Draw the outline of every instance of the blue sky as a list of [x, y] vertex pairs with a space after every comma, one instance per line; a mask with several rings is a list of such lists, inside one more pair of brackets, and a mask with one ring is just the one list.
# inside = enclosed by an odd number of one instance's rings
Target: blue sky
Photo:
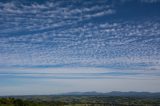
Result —
[[119, 91], [141, 91], [160, 92], [160, 11], [160, 0], [0, 0], [0, 95], [12, 95], [35, 94], [51, 94], [76, 91], [96, 91], [100, 92]]

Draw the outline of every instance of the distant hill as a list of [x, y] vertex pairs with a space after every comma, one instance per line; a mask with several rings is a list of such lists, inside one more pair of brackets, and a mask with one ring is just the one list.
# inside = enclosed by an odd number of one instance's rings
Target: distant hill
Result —
[[133, 97], [148, 98], [160, 98], [160, 92], [152, 93], [154, 92], [137, 92], [133, 91], [127, 92], [114, 91], [105, 93], [92, 91], [93, 92], [71, 92], [58, 94], [42, 95], [23, 95], [7, 96], [0, 96], [3, 97], [12, 97], [16, 98], [14, 97], [19, 98], [30, 98], [45, 97], [50, 98], [54, 97], [65, 96], [93, 96], [93, 97], [95, 96], [100, 97], [98, 96], [107, 97], [112, 97], [110, 96], [115, 97]]
[[96, 92], [92, 91], [94, 92], [72, 92], [60, 94], [57, 95], [66, 95], [81, 96], [116, 96], [131, 97], [155, 97], [158, 98], [156, 97], [160, 98], [160, 94], [158, 91], [158, 93], [144, 92], [135, 92], [133, 91], [129, 92], [125, 92], [115, 91], [106, 93]]

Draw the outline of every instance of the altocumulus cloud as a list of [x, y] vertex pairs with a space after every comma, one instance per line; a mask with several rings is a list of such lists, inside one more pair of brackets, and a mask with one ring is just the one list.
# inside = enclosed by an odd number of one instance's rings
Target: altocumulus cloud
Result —
[[[159, 79], [160, 71], [160, 29], [160, 12], [159, 14], [160, 6], [159, 0], [111, 0], [113, 1], [105, 0], [87, 0], [89, 1], [81, 0], [67, 0], [69, 1], [61, 0], [32, 0], [34, 1], [26, 0], [21, 1], [17, 0], [10, 0], [8, 1], [0, 1], [0, 72], [1, 76], [9, 81], [13, 78], [22, 79], [31, 79], [36, 78], [41, 79], [45, 78], [50, 79], [91, 79], [115, 79], [113, 78], [122, 79], [140, 79], [155, 80]], [[148, 89], [153, 91], [156, 89]]]

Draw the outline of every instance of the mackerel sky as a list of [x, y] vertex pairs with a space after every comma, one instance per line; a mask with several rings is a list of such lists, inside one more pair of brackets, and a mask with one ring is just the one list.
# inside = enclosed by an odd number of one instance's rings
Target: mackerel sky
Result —
[[160, 0], [0, 0], [0, 95], [12, 95], [35, 94], [52, 94], [77, 91], [96, 91], [100, 92], [121, 91], [141, 91], [160, 92]]

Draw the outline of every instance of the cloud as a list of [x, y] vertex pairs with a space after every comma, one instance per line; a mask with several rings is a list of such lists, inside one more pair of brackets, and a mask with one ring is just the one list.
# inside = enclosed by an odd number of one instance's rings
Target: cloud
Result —
[[[68, 4], [62, 1], [58, 1], [54, 2], [49, 1], [42, 3], [35, 2], [26, 4], [22, 2], [16, 3], [19, 1], [13, 1], [11, 2], [0, 2], [0, 12], [2, 17], [0, 19], [1, 24], [0, 27], [0, 55], [0, 63], [1, 67], [8, 66], [18, 66], [18, 65], [23, 67], [28, 66], [32, 67], [50, 65], [48, 66], [75, 67], [102, 67], [114, 69], [128, 70], [146, 70], [152, 71], [159, 70], [159, 61], [160, 57], [159, 48], [160, 39], [159, 37], [160, 33], [159, 29], [160, 25], [159, 21], [159, 17], [155, 17], [136, 20], [127, 20], [119, 19], [109, 20], [112, 16], [116, 17], [117, 13], [116, 6], [113, 4], [105, 1], [103, 2], [98, 1], [90, 2], [69, 2]], [[80, 3], [80, 7], [76, 5]]]
[[1, 46], [3, 52], [1, 55], [1, 64], [8, 64], [12, 65], [17, 64], [23, 65], [28, 64], [32, 65], [59, 64], [77, 64], [81, 65], [98, 66], [98, 65], [103, 66], [118, 63], [122, 66], [126, 64], [139, 63], [144, 63], [148, 64], [151, 63], [155, 64], [159, 64], [158, 59], [159, 54], [158, 52], [159, 32], [158, 28], [160, 24], [156, 22], [158, 21], [152, 22], [148, 22], [148, 20], [143, 22], [143, 24], [140, 23], [136, 24], [132, 24], [132, 22], [122, 23], [108, 23], [96, 25], [92, 24], [87, 24], [83, 27], [77, 27], [69, 29], [64, 30], [59, 32], [53, 31], [45, 31], [41, 33], [37, 32], [38, 33], [30, 33], [25, 36], [22, 35], [17, 37], [18, 36], [3, 37], [1, 40], [2, 45]]

